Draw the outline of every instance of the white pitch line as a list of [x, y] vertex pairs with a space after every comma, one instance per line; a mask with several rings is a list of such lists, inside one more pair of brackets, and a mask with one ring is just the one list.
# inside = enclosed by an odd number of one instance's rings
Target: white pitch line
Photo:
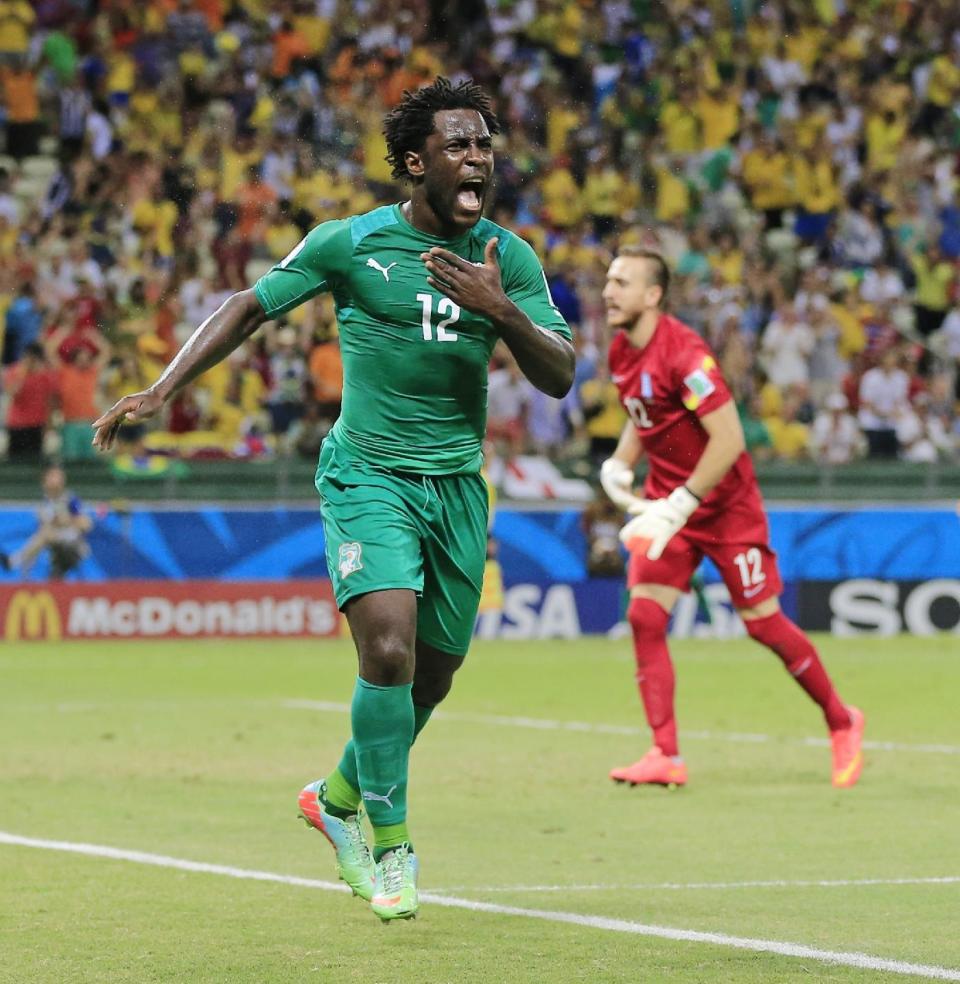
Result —
[[[647, 729], [633, 726], [538, 718], [523, 716], [506, 716], [454, 711], [438, 710], [432, 716], [432, 720], [444, 720], [487, 725], [498, 727], [515, 727], [536, 730], [635, 736], [647, 736]], [[809, 737], [792, 739], [756, 733], [684, 730], [681, 737], [690, 739], [747, 744], [760, 744], [774, 742], [793, 745], [830, 747], [829, 738]], [[864, 740], [863, 748], [874, 751], [898, 751], [916, 753], [960, 755], [960, 745]], [[287, 708], [333, 713], [349, 713], [350, 705], [345, 703], [303, 699], [290, 699], [282, 702]]]
[[[825, 950], [802, 944], [675, 928], [563, 911], [535, 909], [489, 903], [433, 893], [421, 893], [421, 900], [439, 906], [567, 924], [681, 942], [700, 943], [755, 952], [762, 952], [866, 970], [960, 982], [960, 969], [881, 958], [863, 953]], [[347, 891], [346, 887], [336, 883], [256, 870], [251, 870], [99, 845], [30, 838], [0, 830], [0, 844], [72, 853], [80, 855], [120, 860], [166, 868], [331, 891]]]
[[838, 887], [932, 885], [960, 885], [960, 875], [937, 877], [872, 878], [866, 879], [802, 880], [765, 880], [726, 882], [710, 882], [610, 884], [523, 885], [475, 886], [460, 885], [434, 890], [441, 893], [464, 891], [487, 893], [541, 893], [564, 892], [617, 891], [700, 890], [728, 890], [748, 888], [803, 888], [808, 887], [827, 888]]

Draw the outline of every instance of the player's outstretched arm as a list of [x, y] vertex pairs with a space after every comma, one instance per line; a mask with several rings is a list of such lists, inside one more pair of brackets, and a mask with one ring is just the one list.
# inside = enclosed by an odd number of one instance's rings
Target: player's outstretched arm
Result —
[[498, 239], [494, 237], [486, 243], [483, 265], [474, 264], [441, 247], [435, 247], [420, 256], [429, 271], [428, 283], [449, 297], [460, 306], [490, 319], [515, 358], [521, 370], [531, 383], [546, 394], [559, 399], [569, 392], [574, 379], [575, 353], [571, 343], [555, 332], [538, 327], [507, 295], [503, 288], [497, 254]]
[[118, 429], [124, 421], [135, 423], [153, 417], [177, 391], [230, 354], [267, 319], [263, 309], [253, 290], [249, 289], [234, 294], [197, 328], [154, 384], [144, 391], [125, 396], [92, 424], [96, 428], [93, 445], [105, 451], [113, 445]]

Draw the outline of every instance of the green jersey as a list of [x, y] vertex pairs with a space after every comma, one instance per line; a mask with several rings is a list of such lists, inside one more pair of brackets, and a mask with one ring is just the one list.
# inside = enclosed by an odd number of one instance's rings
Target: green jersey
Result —
[[342, 411], [333, 431], [337, 443], [363, 460], [389, 469], [422, 474], [459, 474], [479, 471], [486, 423], [488, 363], [498, 335], [490, 320], [463, 309], [429, 285], [421, 253], [439, 245], [474, 263], [482, 264], [486, 242], [495, 236], [504, 292], [537, 325], [570, 338], [570, 330], [552, 300], [541, 265], [531, 247], [513, 233], [485, 219], [456, 240], [444, 240], [419, 231], [404, 218], [399, 205], [381, 207], [368, 213], [318, 225], [279, 263], [256, 282], [254, 290], [268, 318], [275, 318], [322, 292], [331, 292], [336, 307], [344, 372]]

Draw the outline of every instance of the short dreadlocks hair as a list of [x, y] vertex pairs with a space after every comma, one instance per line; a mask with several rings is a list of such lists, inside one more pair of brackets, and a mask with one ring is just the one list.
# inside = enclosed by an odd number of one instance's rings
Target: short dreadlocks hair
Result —
[[420, 151], [435, 128], [433, 115], [442, 110], [466, 109], [475, 110], [481, 114], [491, 134], [500, 133], [500, 125], [494, 112], [488, 95], [479, 85], [470, 80], [464, 80], [454, 85], [445, 77], [439, 75], [432, 84], [413, 91], [405, 90], [399, 104], [385, 116], [383, 130], [388, 150], [386, 160], [391, 165], [394, 179], [402, 179], [408, 174], [404, 156], [407, 151]]

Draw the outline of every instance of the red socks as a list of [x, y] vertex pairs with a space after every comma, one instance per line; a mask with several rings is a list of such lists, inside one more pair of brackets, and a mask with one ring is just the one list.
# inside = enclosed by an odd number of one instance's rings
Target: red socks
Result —
[[835, 690], [814, 646], [806, 635], [779, 610], [772, 615], [761, 619], [743, 620], [748, 632], [753, 639], [772, 650], [780, 657], [787, 669], [797, 682], [822, 709], [827, 723], [831, 731], [850, 727], [849, 714]]
[[678, 752], [674, 704], [675, 675], [667, 646], [666, 633], [669, 615], [659, 604], [647, 598], [633, 597], [630, 601], [627, 613], [633, 632], [636, 663], [636, 676], [648, 723], [652, 729], [654, 742], [666, 756], [677, 756]]

